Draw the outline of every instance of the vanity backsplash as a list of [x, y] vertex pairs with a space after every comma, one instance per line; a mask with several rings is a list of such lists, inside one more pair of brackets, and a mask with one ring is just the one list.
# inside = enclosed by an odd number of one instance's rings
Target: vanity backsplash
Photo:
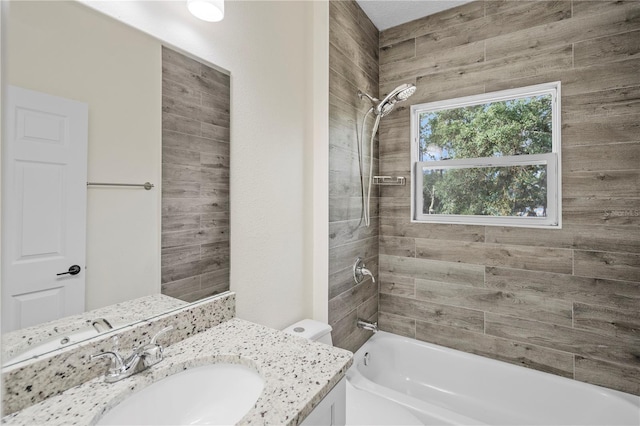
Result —
[[157, 340], [164, 346], [169, 346], [231, 319], [235, 317], [235, 293], [228, 292], [221, 295], [151, 319], [110, 333], [103, 334], [98, 338], [77, 344], [49, 354], [22, 362], [3, 369], [3, 399], [2, 403], [3, 415], [10, 414], [59, 394], [66, 390], [104, 374], [108, 365], [108, 360], [90, 360], [91, 355], [115, 349], [113, 336], [117, 336], [119, 350], [126, 356], [136, 347], [149, 341], [153, 335], [165, 327], [172, 325], [174, 329]]

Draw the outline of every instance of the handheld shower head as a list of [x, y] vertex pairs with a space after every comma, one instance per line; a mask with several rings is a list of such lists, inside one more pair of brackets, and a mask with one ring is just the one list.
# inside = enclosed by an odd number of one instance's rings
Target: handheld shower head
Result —
[[397, 102], [401, 102], [407, 100], [410, 96], [414, 94], [416, 90], [416, 86], [410, 83], [406, 83], [397, 87], [393, 90], [379, 103], [375, 109], [375, 114], [383, 117], [392, 111], [394, 107]]
[[373, 105], [372, 109], [375, 115], [383, 117], [392, 111], [396, 103], [404, 101], [416, 92], [416, 86], [408, 82], [397, 87], [393, 90], [381, 101], [359, 90], [357, 94], [361, 99], [366, 97]]

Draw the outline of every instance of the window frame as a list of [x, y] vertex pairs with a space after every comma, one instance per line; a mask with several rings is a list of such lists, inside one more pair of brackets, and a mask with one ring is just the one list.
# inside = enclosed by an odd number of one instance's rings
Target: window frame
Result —
[[[430, 223], [520, 227], [531, 228], [562, 229], [561, 128], [560, 116], [561, 108], [560, 98], [561, 92], [561, 81], [547, 83], [439, 101], [411, 105], [411, 223]], [[552, 149], [550, 153], [495, 157], [487, 157], [426, 161], [419, 161], [420, 114], [447, 109], [453, 109], [486, 103], [504, 101], [541, 95], [551, 95], [552, 117]], [[423, 199], [423, 186], [418, 181], [422, 182], [423, 168], [436, 169], [454, 169], [513, 165], [520, 166], [541, 164], [547, 165], [547, 216], [542, 218], [535, 217], [429, 214], [422, 213]]]

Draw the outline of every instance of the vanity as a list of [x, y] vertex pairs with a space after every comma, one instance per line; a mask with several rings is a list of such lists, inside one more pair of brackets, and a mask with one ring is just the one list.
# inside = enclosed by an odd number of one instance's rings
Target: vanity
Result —
[[[230, 366], [226, 381], [221, 378], [219, 382], [231, 388], [217, 390], [220, 396], [253, 392], [262, 383], [254, 403], [236, 409], [237, 424], [344, 424], [345, 397], [344, 390], [344, 376], [352, 361], [352, 354], [348, 351], [311, 341], [243, 320], [235, 318], [235, 294], [227, 293], [116, 332], [119, 337], [121, 348], [131, 347], [122, 343], [139, 342], [143, 344], [160, 330], [170, 325], [175, 329], [157, 338], [165, 347], [162, 361], [136, 374], [113, 383], [107, 383], [104, 376], [109, 362], [89, 359], [91, 353], [109, 350], [113, 337], [107, 334], [98, 341], [88, 341], [69, 348], [62, 349], [60, 353], [43, 360], [32, 359], [5, 370], [5, 381], [10, 375], [13, 388], [5, 388], [5, 409], [25, 405], [22, 409], [3, 418], [2, 423], [9, 425], [43, 424], [52, 425], [86, 425], [119, 423], [100, 423], [104, 415], [132, 396], [168, 377], [176, 378], [183, 372], [207, 366]], [[50, 388], [60, 385], [59, 373], [66, 370], [89, 379], [65, 390]], [[31, 405], [23, 396], [21, 402], [11, 396], [28, 388], [33, 392], [52, 393], [50, 397]], [[196, 383], [193, 395], [187, 395], [187, 400], [197, 400], [199, 396]], [[206, 387], [216, 389], [217, 383], [207, 383]], [[161, 393], [172, 391], [169, 384]], [[182, 420], [166, 419], [172, 424]], [[216, 400], [209, 402], [215, 410]], [[158, 424], [152, 420], [147, 424]]]

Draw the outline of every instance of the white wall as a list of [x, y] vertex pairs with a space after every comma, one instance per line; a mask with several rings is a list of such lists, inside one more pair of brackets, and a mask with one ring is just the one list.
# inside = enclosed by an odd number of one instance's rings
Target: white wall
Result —
[[[6, 56], [2, 59], [7, 71], [6, 83], [84, 102], [89, 105], [88, 181], [100, 182], [152, 182], [159, 186], [161, 178], [161, 46], [157, 40], [75, 2], [12, 2], [10, 6]], [[87, 223], [86, 310], [160, 292], [160, 187], [153, 190], [110, 188], [88, 188]]]
[[275, 2], [271, 1], [227, 1], [224, 21], [217, 23], [206, 23], [190, 16], [184, 2], [89, 2], [94, 7], [231, 72], [231, 290], [237, 292], [237, 317], [280, 328], [298, 319], [313, 316], [314, 279], [313, 264], [315, 209], [322, 209], [306, 191], [314, 191], [313, 162], [304, 157], [320, 147], [314, 144], [328, 143], [308, 127], [313, 123], [313, 92], [319, 86], [309, 83], [313, 80], [312, 48], [315, 15], [312, 2], [296, 1]]

